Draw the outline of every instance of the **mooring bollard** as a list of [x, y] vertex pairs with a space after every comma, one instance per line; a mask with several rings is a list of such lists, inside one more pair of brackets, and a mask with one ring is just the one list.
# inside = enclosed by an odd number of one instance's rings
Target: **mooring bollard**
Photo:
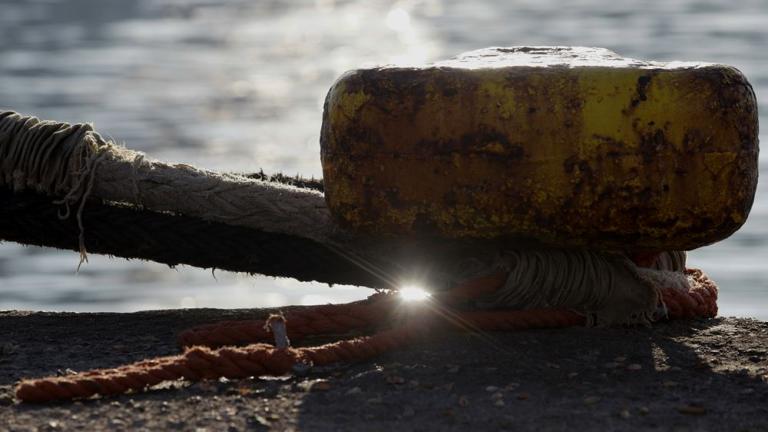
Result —
[[326, 101], [321, 140], [326, 199], [332, 212], [343, 225], [359, 231], [376, 234], [426, 234], [451, 237], [522, 237], [539, 239], [553, 245], [625, 250], [688, 250], [721, 240], [734, 232], [746, 221], [757, 185], [758, 127], [756, 100], [750, 84], [738, 70], [725, 65], [679, 62], [649, 62], [623, 58], [605, 49], [570, 47], [514, 47], [477, 50], [450, 60], [415, 68], [385, 67], [351, 71], [341, 77], [329, 91]]

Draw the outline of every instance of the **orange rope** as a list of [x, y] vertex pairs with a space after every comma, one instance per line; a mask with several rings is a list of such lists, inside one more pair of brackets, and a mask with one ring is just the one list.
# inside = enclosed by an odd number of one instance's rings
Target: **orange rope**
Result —
[[[470, 298], [496, 289], [506, 280], [502, 273], [468, 282], [439, 297], [435, 302], [398, 317], [400, 301], [391, 293], [377, 293], [363, 301], [340, 305], [329, 305], [290, 309], [279, 321], [288, 323], [288, 336], [295, 340], [310, 335], [341, 333], [364, 329], [392, 321], [400, 322], [394, 327], [368, 336], [349, 339], [314, 347], [280, 349], [264, 343], [271, 336], [264, 320], [232, 321], [194, 328], [183, 332], [179, 338], [181, 345], [190, 346], [182, 355], [157, 358], [110, 369], [94, 370], [66, 376], [21, 381], [16, 388], [16, 398], [26, 402], [43, 402], [120, 394], [130, 391], [140, 391], [164, 381], [182, 378], [193, 381], [223, 377], [232, 379], [253, 376], [286, 374], [303, 365], [325, 365], [333, 363], [361, 361], [410, 344], [437, 330], [449, 328], [490, 331], [566, 327], [584, 325], [586, 320], [581, 314], [565, 309], [467, 311], [451, 308]], [[670, 288], [662, 289], [662, 303], [666, 306], [669, 319], [701, 317], [714, 317], [717, 312], [717, 286], [699, 270], [686, 270], [695, 282], [688, 292]], [[245, 347], [223, 346], [250, 343]]]
[[[292, 340], [297, 341], [309, 335], [328, 334], [338, 334], [367, 329], [388, 321], [395, 307], [399, 302], [391, 294], [377, 293], [364, 300], [340, 305], [322, 305], [307, 307], [294, 307], [287, 310], [286, 317], [290, 322], [288, 337]], [[265, 342], [271, 340], [271, 335], [263, 320], [232, 320], [195, 327], [184, 331], [178, 335], [179, 346], [186, 347], [200, 345], [211, 347], [218, 347], [232, 345], [243, 345], [255, 342]], [[446, 293], [437, 294], [436, 298], [442, 305], [452, 305], [490, 293], [499, 288], [506, 280], [506, 273], [501, 272], [487, 276], [476, 278], [459, 285]]]
[[[388, 313], [391, 301], [380, 293], [371, 296], [366, 300], [339, 305], [323, 305], [289, 309], [286, 313], [286, 317], [290, 324], [288, 328], [288, 337], [295, 342], [308, 335], [342, 333], [365, 328], [383, 321]], [[185, 347], [199, 345], [214, 347], [233, 345], [242, 345], [259, 341], [268, 341], [272, 338], [269, 329], [265, 327], [265, 320], [233, 320], [214, 323], [188, 329], [179, 334], [178, 339], [179, 345]]]

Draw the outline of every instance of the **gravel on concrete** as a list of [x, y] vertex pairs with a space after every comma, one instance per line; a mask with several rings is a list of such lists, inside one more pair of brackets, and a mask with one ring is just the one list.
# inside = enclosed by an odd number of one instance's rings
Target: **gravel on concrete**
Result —
[[264, 315], [267, 311], [195, 309], [129, 313], [56, 313], [9, 311], [0, 312], [0, 430], [23, 431], [89, 430], [148, 430], [237, 431], [245, 430], [372, 431], [490, 430], [581, 431], [635, 430], [648, 431], [768, 431], [768, 323], [748, 319], [722, 318], [657, 324], [652, 327], [580, 328], [495, 333], [438, 335], [423, 344], [387, 354], [369, 362], [316, 368], [301, 376], [196, 382], [175, 381], [141, 393], [100, 399], [39, 405], [19, 404], [13, 397], [13, 384], [21, 378], [116, 366], [150, 357], [179, 353], [174, 336], [184, 328], [223, 319], [252, 318]]

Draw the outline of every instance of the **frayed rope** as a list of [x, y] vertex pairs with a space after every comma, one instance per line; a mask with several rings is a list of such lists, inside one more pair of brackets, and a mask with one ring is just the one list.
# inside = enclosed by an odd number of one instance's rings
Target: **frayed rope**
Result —
[[43, 121], [31, 116], [24, 116], [11, 112], [2, 112], [0, 116], [0, 186], [6, 186], [15, 191], [30, 189], [53, 196], [63, 197], [53, 202], [64, 207], [59, 214], [59, 219], [66, 219], [71, 215], [70, 207], [77, 206], [76, 217], [79, 232], [78, 236], [80, 259], [77, 269], [88, 260], [85, 244], [85, 230], [83, 222], [83, 208], [93, 189], [98, 166], [105, 159], [112, 144], [105, 141], [93, 128], [90, 124], [71, 124], [49, 121]]

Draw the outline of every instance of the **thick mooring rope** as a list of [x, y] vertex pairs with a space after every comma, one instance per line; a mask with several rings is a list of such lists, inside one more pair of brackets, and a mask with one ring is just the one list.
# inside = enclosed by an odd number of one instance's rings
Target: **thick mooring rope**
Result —
[[200, 169], [184, 164], [171, 164], [149, 159], [142, 153], [126, 149], [105, 140], [87, 124], [70, 124], [62, 122], [45, 121], [11, 112], [0, 112], [0, 186], [7, 186], [17, 191], [32, 190], [54, 196], [64, 196], [62, 203], [66, 205], [84, 201], [89, 195], [103, 200], [127, 204], [154, 211], [187, 215], [210, 221], [315, 239], [326, 239], [333, 226], [322, 193], [316, 190], [299, 188], [278, 182], [259, 180], [265, 176], [250, 176], [222, 173]]
[[[587, 324], [587, 317], [570, 309], [558, 308], [480, 311], [460, 309], [461, 303], [471, 297], [472, 292], [489, 293], [499, 288], [507, 275], [495, 275], [464, 283], [432, 303], [428, 303], [398, 319], [394, 318], [403, 307], [392, 293], [377, 293], [366, 300], [345, 305], [311, 307], [286, 313], [285, 318], [277, 321], [287, 323], [290, 338], [296, 340], [308, 335], [335, 334], [396, 322], [395, 326], [369, 336], [353, 338], [315, 347], [280, 348], [264, 343], [271, 336], [265, 326], [270, 320], [249, 321], [239, 324], [229, 322], [190, 330], [180, 336], [183, 345], [192, 345], [181, 355], [157, 358], [111, 369], [96, 370], [65, 376], [21, 381], [16, 388], [16, 397], [22, 401], [35, 403], [120, 394], [131, 391], [142, 391], [164, 381], [182, 379], [194, 381], [224, 377], [232, 379], [265, 375], [282, 375], [299, 369], [341, 362], [362, 361], [415, 342], [438, 330], [450, 328], [475, 331], [492, 331], [567, 327]], [[678, 287], [662, 287], [659, 305], [665, 313], [658, 318], [674, 319], [714, 317], [717, 312], [717, 286], [699, 270], [686, 270], [685, 274], [691, 283], [685, 292]], [[244, 347], [225, 346], [216, 350], [208, 347], [252, 343]]]
[[[106, 141], [89, 126], [46, 121], [5, 111], [0, 120], [0, 238], [40, 245], [71, 248], [73, 244], [68, 233], [71, 229], [84, 257], [86, 245], [100, 253], [123, 257], [159, 260], [170, 265], [183, 264], [281, 276], [294, 276], [307, 280], [390, 288], [396, 285], [392, 275], [404, 275], [416, 269], [421, 275], [427, 266], [431, 283], [449, 273], [456, 258], [493, 256], [496, 247], [486, 242], [481, 245], [444, 239], [375, 239], [345, 231], [335, 224], [317, 184], [296, 179], [286, 182], [282, 176], [246, 175], [223, 173], [149, 159], [142, 154]], [[144, 247], [142, 242], [157, 244], [150, 225], [146, 230], [119, 227], [131, 224], [131, 216], [138, 221], [154, 221], [163, 226], [164, 242], [194, 244], [194, 248]], [[77, 205], [77, 225], [46, 219], [51, 210], [58, 211], [50, 202], [62, 202], [62, 216], [66, 216], [68, 205]], [[223, 245], [205, 246], [221, 240], [244, 252], [235, 262], [218, 258]], [[215, 225], [198, 238], [189, 239], [191, 230], [206, 223]], [[218, 230], [235, 234], [227, 240], [209, 234]], [[314, 255], [311, 265], [305, 265], [301, 255]], [[334, 281], [333, 273], [346, 276]], [[137, 234], [145, 238], [125, 240]], [[315, 260], [317, 255], [325, 255], [322, 260]], [[255, 236], [257, 245], [249, 244]]]

